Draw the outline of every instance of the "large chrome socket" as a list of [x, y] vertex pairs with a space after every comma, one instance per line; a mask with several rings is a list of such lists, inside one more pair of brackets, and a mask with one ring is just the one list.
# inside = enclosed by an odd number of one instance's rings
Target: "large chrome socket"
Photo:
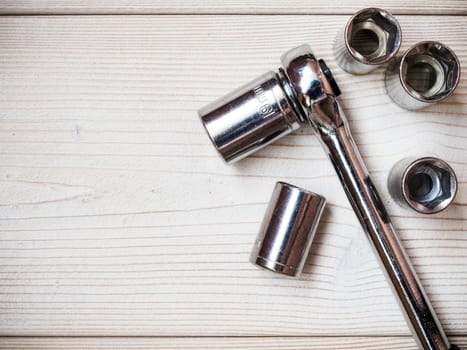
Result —
[[405, 109], [411, 110], [415, 110], [423, 108], [446, 99], [455, 91], [460, 79], [460, 64], [458, 59], [454, 52], [448, 47], [440, 42], [432, 41], [425, 41], [417, 44], [408, 49], [404, 54], [390, 65], [387, 70], [385, 79], [387, 92], [394, 102]]
[[266, 73], [242, 87], [199, 110], [199, 114], [210, 138], [218, 152], [227, 163], [232, 163], [246, 157], [257, 150], [292, 132], [300, 127], [300, 120], [290, 101], [291, 90], [282, 73], [279, 71]]
[[391, 60], [395, 55], [399, 49], [401, 42], [401, 29], [399, 24], [395, 17], [385, 10], [377, 8], [367, 8], [358, 12], [350, 18], [346, 25], [337, 35], [334, 44], [333, 50], [336, 61], [341, 68], [347, 72], [353, 74], [364, 74], [376, 69], [381, 65]]

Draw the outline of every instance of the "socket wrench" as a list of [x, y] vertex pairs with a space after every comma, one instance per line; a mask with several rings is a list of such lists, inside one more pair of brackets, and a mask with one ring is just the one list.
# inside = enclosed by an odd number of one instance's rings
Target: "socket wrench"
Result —
[[346, 194], [357, 216], [371, 243], [415, 339], [420, 349], [431, 350], [453, 350], [458, 348], [450, 344], [404, 249], [391, 223], [390, 219], [371, 179], [350, 132], [347, 120], [337, 99], [340, 92], [331, 72], [323, 60], [318, 60], [306, 44], [286, 52], [281, 58], [282, 66], [277, 72], [268, 73], [257, 80], [237, 90], [230, 96], [226, 96], [200, 110], [199, 115], [215, 147], [226, 161], [231, 163], [252, 153], [304, 124], [311, 124], [330, 159], [344, 188]]

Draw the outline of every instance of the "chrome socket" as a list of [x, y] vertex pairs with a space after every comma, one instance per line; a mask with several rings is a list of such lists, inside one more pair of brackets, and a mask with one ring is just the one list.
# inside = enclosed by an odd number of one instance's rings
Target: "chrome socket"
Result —
[[376, 69], [393, 58], [399, 49], [401, 42], [401, 29], [399, 24], [395, 17], [385, 10], [377, 8], [367, 8], [358, 12], [350, 18], [346, 25], [338, 34], [334, 43], [333, 49], [335, 58], [339, 66], [345, 71], [352, 74], [364, 74]]
[[449, 97], [455, 91], [460, 79], [460, 63], [456, 55], [450, 48], [439, 42], [433, 41], [425, 41], [417, 44], [408, 49], [404, 54], [389, 66], [386, 72], [385, 81], [386, 89], [388, 94], [394, 102], [403, 108], [410, 110], [415, 110], [420, 109], [441, 101]]
[[278, 182], [275, 186], [272, 196], [264, 216], [263, 221], [250, 258], [250, 262], [258, 266], [271, 271], [294, 277], [299, 276], [303, 269], [326, 202], [325, 198], [317, 194], [283, 182]]
[[401, 206], [412, 209], [423, 214], [432, 214], [437, 213], [445, 209], [451, 204], [455, 197], [457, 190], [457, 178], [453, 169], [444, 161], [440, 159], [432, 157], [418, 158], [420, 159], [409, 158], [403, 159], [394, 165], [388, 177], [388, 189], [391, 195]]
[[300, 128], [300, 119], [289, 99], [288, 95], [292, 94], [280, 71], [276, 73], [271, 71], [262, 75], [256, 79], [199, 110], [199, 115], [206, 130], [214, 146], [224, 160], [230, 164], [244, 158], [267, 145], [297, 129]]

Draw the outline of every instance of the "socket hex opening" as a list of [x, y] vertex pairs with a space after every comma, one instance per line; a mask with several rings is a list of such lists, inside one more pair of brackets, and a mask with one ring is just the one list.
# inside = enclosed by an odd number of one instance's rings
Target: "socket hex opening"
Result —
[[401, 83], [403, 87], [409, 95], [418, 100], [424, 102], [432, 103], [440, 101], [451, 95], [457, 86], [460, 78], [460, 64], [458, 58], [451, 49], [441, 43], [432, 41], [425, 41], [417, 44], [413, 46], [402, 56], [399, 68]]
[[402, 177], [402, 194], [408, 205], [418, 212], [426, 214], [431, 214], [439, 212], [445, 209], [454, 199], [457, 189], [457, 180], [453, 169], [445, 162], [439, 159], [431, 157], [425, 157], [412, 162], [406, 169]]
[[400, 46], [401, 40], [401, 31], [399, 23], [391, 14], [384, 10], [376, 8], [367, 8], [356, 13], [348, 22], [345, 29], [345, 44], [350, 54], [358, 61], [364, 64], [373, 65], [379, 65], [388, 61], [396, 54]]

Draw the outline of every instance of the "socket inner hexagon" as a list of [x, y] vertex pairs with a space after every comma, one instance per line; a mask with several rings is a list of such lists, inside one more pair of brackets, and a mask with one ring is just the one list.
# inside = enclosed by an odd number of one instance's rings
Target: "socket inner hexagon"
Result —
[[453, 169], [445, 162], [436, 158], [420, 158], [408, 166], [402, 178], [403, 187], [402, 189], [404, 198], [412, 208], [422, 213], [436, 213], [446, 208], [451, 203], [455, 196], [457, 188], [457, 180]]
[[438, 101], [447, 97], [453, 92], [457, 85], [460, 77], [460, 64], [455, 54], [446, 46], [438, 42], [423, 42], [414, 46], [407, 51], [402, 58], [400, 66], [401, 80], [403, 86], [408, 93], [417, 99], [421, 101], [431, 102]]
[[362, 63], [374, 65], [385, 63], [393, 57], [399, 49], [401, 40], [401, 32], [399, 24], [395, 18], [385, 10], [374, 8], [369, 8], [361, 11], [354, 15], [348, 23], [345, 32], [346, 42], [347, 48], [353, 57]]

